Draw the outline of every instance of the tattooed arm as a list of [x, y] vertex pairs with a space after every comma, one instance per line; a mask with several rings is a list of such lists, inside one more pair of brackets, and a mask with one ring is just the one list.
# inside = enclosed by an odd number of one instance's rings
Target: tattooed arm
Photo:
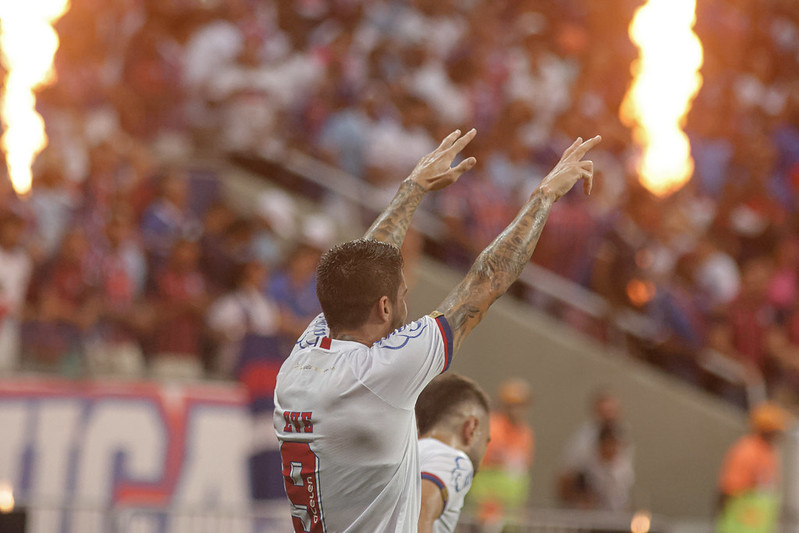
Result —
[[403, 182], [390, 204], [367, 231], [363, 238], [386, 242], [401, 247], [410, 224], [411, 219], [423, 197], [427, 192], [441, 189], [455, 183], [461, 174], [473, 167], [476, 161], [473, 157], [468, 158], [455, 167], [451, 167], [452, 162], [460, 151], [474, 138], [476, 132], [474, 128], [462, 136], [459, 129], [445, 138], [437, 149], [422, 158], [409, 176]]
[[482, 319], [492, 303], [505, 293], [510, 286], [519, 276], [530, 259], [543, 229], [552, 205], [572, 188], [578, 180], [583, 179], [585, 194], [590, 194], [593, 176], [593, 162], [581, 160], [590, 149], [600, 142], [601, 137], [597, 136], [585, 142], [578, 138], [564, 153], [560, 161], [544, 179], [514, 220], [479, 256], [463, 280], [436, 310], [445, 315], [453, 331], [454, 352], [458, 350], [464, 339]]

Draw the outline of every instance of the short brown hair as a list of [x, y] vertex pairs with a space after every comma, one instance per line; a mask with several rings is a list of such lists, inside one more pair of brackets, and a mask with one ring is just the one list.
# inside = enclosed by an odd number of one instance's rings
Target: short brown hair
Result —
[[337, 245], [322, 255], [317, 270], [317, 295], [329, 327], [333, 332], [345, 329], [353, 329], [362, 325], [368, 317], [371, 308], [381, 297], [386, 296], [394, 303], [401, 280], [403, 262], [400, 250], [394, 245], [370, 239], [360, 239]]
[[419, 434], [423, 435], [449, 416], [455, 414], [458, 408], [464, 404], [473, 403], [484, 409], [487, 414], [490, 408], [488, 396], [474, 380], [456, 373], [450, 373], [436, 377], [430, 382], [420, 395], [416, 403], [416, 415]]

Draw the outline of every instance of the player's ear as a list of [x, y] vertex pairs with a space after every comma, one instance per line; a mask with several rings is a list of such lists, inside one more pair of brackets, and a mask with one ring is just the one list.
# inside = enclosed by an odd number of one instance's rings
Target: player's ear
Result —
[[377, 306], [378, 315], [381, 320], [385, 322], [390, 322], [391, 318], [392, 308], [390, 299], [386, 296], [382, 296], [378, 301]]
[[464, 444], [468, 446], [472, 444], [472, 443], [475, 438], [479, 424], [479, 419], [475, 416], [469, 416], [464, 422], [462, 426], [462, 437]]

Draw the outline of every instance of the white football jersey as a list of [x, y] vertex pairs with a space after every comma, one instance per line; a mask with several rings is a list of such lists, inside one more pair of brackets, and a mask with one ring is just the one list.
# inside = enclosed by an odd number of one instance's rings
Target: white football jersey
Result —
[[419, 441], [419, 450], [421, 470], [421, 479], [429, 480], [438, 486], [441, 491], [444, 502], [443, 511], [434, 523], [434, 533], [452, 533], [457, 525], [464, 502], [465, 497], [471, 486], [474, 474], [472, 462], [465, 453], [449, 446], [434, 438], [426, 438]]
[[426, 316], [397, 330], [371, 347], [357, 342], [331, 339], [324, 315], [319, 315], [300, 338], [278, 374], [275, 392], [274, 426], [281, 445], [284, 481], [296, 532], [416, 532], [420, 509], [421, 487], [415, 406], [419, 394], [434, 377], [447, 369], [452, 357], [452, 335], [446, 318]]

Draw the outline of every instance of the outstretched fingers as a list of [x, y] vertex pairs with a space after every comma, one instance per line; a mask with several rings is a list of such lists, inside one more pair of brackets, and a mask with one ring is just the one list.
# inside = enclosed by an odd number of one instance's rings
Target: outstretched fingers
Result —
[[450, 149], [454, 154], [456, 154], [463, 150], [476, 135], [476, 130], [477, 129], [473, 128], [453, 143]]
[[582, 143], [574, 150], [573, 154], [578, 160], [585, 156], [587, 152], [593, 148], [601, 142], [602, 138], [600, 135], [598, 135]]
[[569, 158], [579, 146], [583, 142], [581, 137], [578, 137], [563, 153], [561, 159], [563, 161]]
[[457, 129], [445, 137], [440, 144], [436, 150], [437, 151], [442, 151], [447, 149], [451, 147], [461, 134], [461, 130]]

